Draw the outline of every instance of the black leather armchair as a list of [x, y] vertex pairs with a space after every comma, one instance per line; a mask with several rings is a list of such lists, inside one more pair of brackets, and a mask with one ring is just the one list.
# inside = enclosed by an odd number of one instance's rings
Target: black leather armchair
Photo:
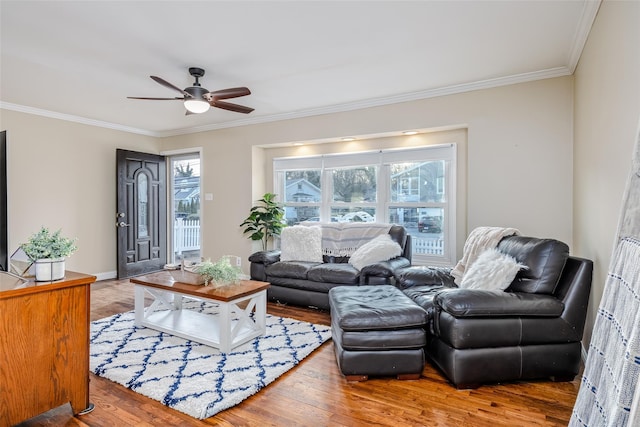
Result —
[[[529, 268], [521, 271], [506, 291], [489, 291], [458, 288], [442, 269], [425, 269], [404, 280], [405, 293], [428, 310], [430, 316], [427, 352], [429, 359], [438, 366], [451, 382], [459, 388], [470, 388], [487, 383], [543, 378], [561, 381], [573, 379], [578, 372], [581, 358], [581, 342], [586, 316], [592, 277], [592, 261], [568, 255], [568, 246], [558, 240], [516, 236], [501, 239], [497, 249], [512, 256]], [[420, 292], [420, 288], [429, 292]]]

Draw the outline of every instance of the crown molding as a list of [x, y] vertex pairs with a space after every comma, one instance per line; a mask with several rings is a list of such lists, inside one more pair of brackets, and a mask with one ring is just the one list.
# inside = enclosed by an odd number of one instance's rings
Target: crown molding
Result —
[[551, 78], [571, 75], [572, 71], [567, 67], [555, 68], [462, 84], [384, 97], [287, 113], [277, 114], [266, 116], [259, 116], [226, 122], [201, 126], [164, 131], [154, 131], [130, 127], [92, 119], [4, 102], [0, 101], [0, 108], [57, 119], [132, 133], [161, 138], [257, 124], [287, 120], [327, 114], [337, 113], [438, 97], [516, 84]]
[[83, 124], [93, 126], [116, 130], [131, 133], [157, 137], [157, 132], [107, 122], [63, 113], [26, 106], [0, 101], [0, 109], [4, 109], [14, 111], [46, 117]]
[[575, 33], [570, 53], [568, 59], [568, 68], [572, 75], [576, 68], [589, 35], [591, 29], [601, 4], [601, 0], [584, 1], [582, 14]]

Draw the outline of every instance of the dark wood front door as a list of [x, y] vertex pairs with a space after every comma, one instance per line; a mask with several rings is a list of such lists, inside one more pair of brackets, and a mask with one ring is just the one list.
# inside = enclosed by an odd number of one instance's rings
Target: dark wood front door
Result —
[[117, 211], [116, 215], [117, 243], [117, 260], [118, 278], [125, 278], [163, 269], [167, 259], [167, 248], [166, 165], [164, 156], [117, 149]]

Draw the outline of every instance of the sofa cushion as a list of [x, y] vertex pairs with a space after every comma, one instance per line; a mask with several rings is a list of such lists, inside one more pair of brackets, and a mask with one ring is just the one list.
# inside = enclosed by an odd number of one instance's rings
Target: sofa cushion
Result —
[[309, 280], [317, 282], [345, 284], [357, 284], [359, 281], [359, 271], [351, 265], [347, 263], [329, 263], [327, 264], [321, 264], [313, 267], [308, 271], [307, 278]]
[[364, 244], [356, 250], [350, 258], [349, 263], [359, 270], [366, 266], [382, 261], [386, 261], [401, 255], [402, 253], [402, 249], [398, 243], [392, 240], [389, 234], [383, 234]]
[[307, 274], [310, 269], [319, 264], [318, 263], [295, 261], [290, 261], [282, 262], [282, 261], [271, 264], [266, 267], [266, 272], [267, 276], [271, 276], [296, 279], [307, 279]]
[[553, 294], [561, 276], [564, 266], [569, 255], [569, 249], [568, 245], [560, 241], [552, 239], [542, 239], [520, 236], [510, 236], [502, 239], [498, 246], [498, 250], [513, 257], [521, 264], [526, 265], [527, 269], [521, 270], [506, 291], [546, 294]]
[[389, 230], [388, 234], [390, 235], [391, 239], [397, 243], [403, 248], [405, 247], [407, 239], [407, 233], [406, 229], [402, 226], [398, 225], [392, 225]]
[[495, 247], [482, 252], [466, 271], [462, 279], [459, 287], [467, 289], [499, 290], [504, 291], [512, 282], [521, 268], [526, 268], [526, 266], [519, 264], [514, 258], [495, 249]]
[[281, 252], [280, 261], [296, 261], [323, 262], [323, 258], [321, 246], [322, 236], [322, 229], [317, 226], [305, 227], [307, 226], [294, 225], [296, 226], [286, 227], [281, 231]]

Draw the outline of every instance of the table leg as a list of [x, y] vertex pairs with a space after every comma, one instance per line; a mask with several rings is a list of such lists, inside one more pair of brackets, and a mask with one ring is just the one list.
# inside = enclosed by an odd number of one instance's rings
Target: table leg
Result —
[[231, 325], [232, 327], [230, 305], [229, 303], [221, 302], [219, 305], [220, 333], [220, 351], [224, 353], [228, 353], [231, 349]]
[[145, 306], [144, 302], [145, 294], [144, 295], [145, 289], [141, 286], [134, 286], [135, 300], [134, 304], [135, 320], [135, 326], [141, 326], [144, 318], [144, 312]]
[[254, 316], [255, 322], [262, 334], [266, 333], [266, 291], [260, 291], [256, 297], [256, 301], [255, 314]]

